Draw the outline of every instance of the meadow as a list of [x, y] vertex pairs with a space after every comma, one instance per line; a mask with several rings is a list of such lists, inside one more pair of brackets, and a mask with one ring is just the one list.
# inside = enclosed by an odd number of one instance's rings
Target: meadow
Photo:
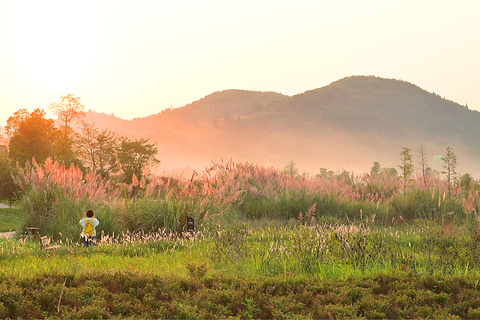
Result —
[[[17, 183], [24, 189], [15, 206], [17, 232], [16, 241], [0, 241], [0, 287], [0, 318], [355, 318], [480, 318], [480, 235], [478, 213], [480, 203], [476, 181], [462, 179], [449, 186], [440, 175], [418, 176], [410, 180], [406, 190], [400, 178], [385, 172], [377, 175], [345, 173], [311, 176], [289, 174], [249, 163], [218, 163], [187, 179], [179, 177], [160, 177], [144, 172], [147, 179], [135, 180], [129, 185], [111, 182], [91, 174], [84, 175], [79, 168], [62, 166], [47, 160], [45, 165], [31, 164], [18, 172]], [[97, 246], [81, 248], [79, 219], [88, 208], [93, 208], [100, 223]], [[44, 250], [26, 234], [26, 227], [37, 227], [50, 241]], [[195, 233], [186, 232], [186, 215], [195, 218]]]

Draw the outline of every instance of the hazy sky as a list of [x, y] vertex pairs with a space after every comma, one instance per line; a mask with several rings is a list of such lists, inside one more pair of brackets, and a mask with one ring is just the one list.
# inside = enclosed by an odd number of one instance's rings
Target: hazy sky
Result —
[[145, 0], [137, 1], [45, 1], [0, 0], [0, 126], [4, 126], [7, 118], [20, 108], [32, 110], [37, 107], [45, 109], [62, 95], [70, 93], [80, 97], [85, 108], [116, 115], [125, 119], [159, 113], [163, 108], [183, 106], [213, 92], [232, 88], [276, 92], [292, 95], [323, 86], [349, 75], [369, 75], [406, 80], [473, 109], [480, 110], [480, 1], [405, 0], [349, 1], [296, 0], [188, 1]]

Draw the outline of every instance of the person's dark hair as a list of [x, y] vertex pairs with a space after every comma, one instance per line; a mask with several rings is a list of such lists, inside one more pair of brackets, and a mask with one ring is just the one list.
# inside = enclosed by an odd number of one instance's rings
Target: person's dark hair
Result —
[[91, 217], [90, 218], [94, 216], [94, 214], [93, 210], [89, 209], [86, 214], [87, 214], [87, 217]]

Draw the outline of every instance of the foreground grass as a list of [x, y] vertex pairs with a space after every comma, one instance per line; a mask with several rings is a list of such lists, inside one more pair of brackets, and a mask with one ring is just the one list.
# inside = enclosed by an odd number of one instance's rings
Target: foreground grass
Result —
[[67, 319], [134, 318], [200, 319], [231, 318], [243, 319], [254, 318], [270, 319], [295, 318], [323, 319], [340, 318], [380, 319], [385, 318], [478, 318], [480, 314], [480, 294], [477, 277], [458, 276], [444, 277], [423, 276], [397, 273], [329, 280], [316, 276], [302, 276], [250, 277], [211, 270], [205, 273], [158, 275], [130, 270], [110, 272], [92, 270], [84, 273], [60, 272], [50, 272], [29, 277], [13, 278], [0, 277], [0, 318], [63, 318]]
[[15, 231], [20, 227], [22, 219], [22, 216], [21, 216], [18, 208], [13, 207], [11, 208], [0, 208], [0, 232], [6, 232]]
[[100, 235], [96, 246], [82, 248], [78, 239], [50, 242], [45, 250], [40, 249], [39, 243], [25, 238], [15, 241], [0, 240], [0, 261], [2, 265], [0, 275], [20, 277], [54, 271], [73, 272], [128, 270], [151, 273], [156, 275], [184, 273], [186, 264], [207, 264], [214, 269], [243, 274], [247, 276], [316, 275], [326, 278], [343, 278], [401, 271], [421, 275], [426, 274], [434, 276], [480, 274], [480, 233], [471, 233], [465, 228], [439, 226], [421, 220], [413, 225], [391, 228], [372, 226], [366, 224], [302, 225], [284, 227], [268, 226], [253, 228], [247, 224], [213, 231], [200, 231], [195, 234], [182, 236], [164, 232], [152, 233], [124, 234], [117, 236]]
[[38, 243], [24, 239], [17, 241], [0, 240], [0, 318], [64, 318], [68, 319], [131, 318], [213, 319], [218, 318], [367, 318], [480, 318], [480, 257], [478, 253], [480, 238], [460, 228], [450, 230], [420, 220], [417, 224], [400, 228], [372, 228], [366, 225], [299, 225], [292, 227], [265, 226], [256, 228], [247, 225], [237, 226], [203, 234], [199, 232], [193, 237], [181, 237], [165, 234], [125, 234], [118, 238], [102, 236], [97, 246], [82, 248], [77, 241], [70, 240], [54, 243], [60, 247], [51, 250], [40, 249]]
[[[37, 243], [28, 241], [1, 241], [0, 298], [0, 318], [45, 319], [155, 318], [178, 319], [215, 319], [234, 318], [239, 319], [260, 318], [264, 319], [301, 318], [316, 319], [343, 318], [374, 319], [392, 318], [480, 318], [480, 276], [476, 268], [460, 274], [421, 273], [401, 266], [393, 268], [377, 263], [364, 268], [352, 264], [324, 263], [325, 272], [313, 271], [309, 274], [293, 272], [263, 275], [262, 268], [253, 269], [254, 263], [246, 261], [233, 263], [218, 260], [218, 240], [206, 237], [198, 239], [173, 239], [158, 241], [105, 242], [86, 249], [75, 243], [65, 243], [57, 250], [40, 250]], [[401, 235], [407, 243], [416, 242], [415, 235]], [[259, 232], [251, 235], [258, 244], [262, 242]]]
[[102, 273], [115, 272], [120, 270], [158, 275], [172, 274], [173, 275], [181, 275], [186, 273], [186, 268], [178, 268], [188, 261], [198, 261], [198, 256], [189, 252], [156, 254], [138, 257], [134, 255], [130, 256], [117, 256], [92, 250], [93, 251], [85, 254], [79, 253], [73, 254], [46, 252], [41, 252], [40, 254], [24, 255], [14, 259], [3, 260], [0, 275], [12, 277], [38, 276], [47, 273], [88, 274], [98, 272]]
[[205, 261], [209, 257], [204, 257], [205, 248], [203, 242], [186, 239], [140, 242], [133, 241], [120, 243], [108, 243], [108, 239], [99, 245], [86, 248], [81, 247], [79, 243], [71, 242], [64, 243], [58, 242], [47, 245], [47, 249], [41, 249], [39, 243], [25, 239], [18, 241], [0, 240], [0, 260], [2, 267], [0, 271], [0, 276], [11, 277], [21, 277], [36, 276], [46, 273], [58, 272], [80, 274], [89, 274], [93, 272], [115, 272], [119, 270], [152, 274], [156, 275], [173, 274], [184, 274], [187, 269], [178, 267], [183, 266], [187, 263], [193, 263]]

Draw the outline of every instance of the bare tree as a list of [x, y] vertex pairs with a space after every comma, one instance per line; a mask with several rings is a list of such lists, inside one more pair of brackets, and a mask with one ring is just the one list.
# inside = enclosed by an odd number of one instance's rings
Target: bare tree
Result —
[[70, 125], [74, 121], [85, 116], [84, 107], [80, 102], [80, 98], [76, 97], [71, 94], [69, 94], [60, 97], [60, 101], [52, 103], [49, 108], [52, 112], [58, 116], [58, 120], [62, 123], [61, 128], [63, 135], [60, 140], [58, 147], [59, 160], [69, 163], [75, 161], [75, 157], [72, 146], [72, 131]]
[[60, 97], [60, 102], [54, 102], [50, 105], [49, 109], [55, 114], [62, 123], [62, 128], [64, 129], [66, 136], [71, 123], [75, 120], [79, 119], [85, 116], [84, 106], [80, 102], [80, 97], [76, 97], [71, 94], [69, 94]]

